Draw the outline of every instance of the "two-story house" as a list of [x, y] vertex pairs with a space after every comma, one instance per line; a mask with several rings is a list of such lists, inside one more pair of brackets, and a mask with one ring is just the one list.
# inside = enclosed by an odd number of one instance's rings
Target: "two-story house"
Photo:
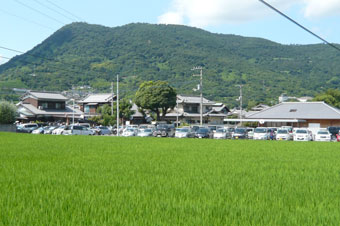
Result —
[[59, 93], [55, 92], [29, 91], [27, 91], [20, 99], [21, 100], [17, 105], [19, 114], [21, 119], [28, 121], [40, 121], [51, 122], [58, 121], [69, 122], [73, 117], [78, 120], [84, 117], [82, 112], [67, 105], [68, 98]]
[[[200, 123], [200, 107], [201, 99], [199, 96], [177, 95], [177, 104], [175, 108], [171, 112], [167, 113], [165, 118], [166, 120], [175, 122], [178, 116], [179, 121], [191, 124], [196, 124]], [[224, 117], [227, 117], [229, 110], [224, 104], [211, 101], [203, 97], [203, 124], [223, 124]]]
[[78, 103], [80, 106], [80, 110], [84, 112], [86, 118], [98, 115], [97, 113], [97, 109], [101, 106], [105, 105], [106, 104], [111, 105], [112, 101], [116, 101], [116, 95], [109, 93], [106, 93], [102, 94], [90, 94], [80, 101], [78, 101]]

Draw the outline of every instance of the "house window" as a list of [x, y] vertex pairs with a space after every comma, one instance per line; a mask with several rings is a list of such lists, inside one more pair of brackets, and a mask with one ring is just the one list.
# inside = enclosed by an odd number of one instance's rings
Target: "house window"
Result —
[[62, 107], [61, 103], [56, 103], [56, 109], [61, 109]]
[[86, 105], [84, 107], [84, 111], [85, 113], [89, 113], [90, 111], [90, 106]]
[[196, 106], [192, 106], [192, 112], [194, 113], [198, 113], [198, 107]]
[[296, 109], [290, 109], [290, 112], [296, 112], [298, 110]]
[[47, 109], [48, 107], [48, 103], [47, 102], [43, 102], [41, 105], [43, 109]]

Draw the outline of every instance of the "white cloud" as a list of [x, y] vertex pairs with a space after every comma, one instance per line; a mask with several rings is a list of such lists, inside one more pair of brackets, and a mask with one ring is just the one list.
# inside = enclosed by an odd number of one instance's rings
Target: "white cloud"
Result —
[[183, 15], [182, 15], [178, 12], [168, 12], [158, 17], [158, 19], [159, 23], [164, 24], [183, 24]]
[[[238, 23], [263, 18], [275, 13], [273, 11], [257, 0], [176, 0], [172, 0], [172, 4], [169, 11], [159, 17], [159, 23], [169, 23], [182, 24], [187, 20], [189, 25], [199, 27], [205, 27], [211, 25], [215, 25], [227, 23]], [[340, 0], [267, 0], [268, 3], [281, 10], [284, 11], [295, 5], [302, 6], [305, 16], [309, 18], [329, 15], [329, 13], [340, 13]]]
[[322, 17], [335, 15], [339, 15], [340, 13], [340, 1], [338, 0], [304, 0], [304, 1], [306, 5], [304, 12], [305, 17], [310, 18], [317, 18]]

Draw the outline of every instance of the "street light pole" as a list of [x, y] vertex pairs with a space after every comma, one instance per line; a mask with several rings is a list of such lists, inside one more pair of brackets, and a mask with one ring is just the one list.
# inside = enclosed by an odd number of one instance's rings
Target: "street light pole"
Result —
[[116, 103], [117, 101], [117, 136], [119, 136], [119, 76], [117, 73], [117, 96], [116, 101], [117, 99]]
[[235, 85], [240, 88], [240, 94], [239, 98], [240, 104], [240, 112], [239, 116], [241, 125], [242, 127], [242, 106], [243, 102], [242, 89], [243, 85], [242, 84], [238, 85]]
[[203, 124], [203, 85], [202, 87], [203, 83], [202, 81], [203, 79], [203, 68], [201, 67], [195, 67], [191, 70], [200, 70], [200, 74], [198, 75], [192, 75], [195, 76], [200, 76], [200, 88], [199, 86], [200, 90], [200, 126], [204, 125]]
[[72, 113], [73, 111], [72, 124], [74, 125], [75, 111], [75, 100], [73, 97], [72, 101], [73, 99], [73, 110]]

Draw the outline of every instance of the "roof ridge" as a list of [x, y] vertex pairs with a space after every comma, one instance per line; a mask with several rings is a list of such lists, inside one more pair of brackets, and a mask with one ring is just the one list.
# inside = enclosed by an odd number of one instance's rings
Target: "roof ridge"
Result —
[[260, 111], [250, 115], [247, 117], [252, 116], [253, 117], [255, 115], [269, 110], [277, 107], [283, 104], [285, 102], [281, 102], [283, 103], [280, 103], [276, 105], [272, 106], [268, 108], [266, 108]]
[[340, 116], [340, 110], [324, 102], [322, 102], [322, 103], [332, 110], [339, 114]]

